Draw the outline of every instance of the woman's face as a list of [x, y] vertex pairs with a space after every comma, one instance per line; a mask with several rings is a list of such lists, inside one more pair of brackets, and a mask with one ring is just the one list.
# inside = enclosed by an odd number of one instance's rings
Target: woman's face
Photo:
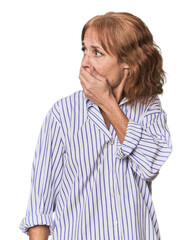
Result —
[[90, 74], [93, 70], [95, 70], [102, 76], [106, 78], [107, 78], [112, 89], [116, 88], [121, 82], [123, 77], [123, 72], [125, 65], [126, 64], [119, 63], [117, 57], [113, 55], [109, 55], [102, 47], [101, 43], [98, 40], [97, 33], [92, 29], [90, 28], [89, 27], [85, 33], [84, 39], [82, 45], [82, 49], [84, 53], [81, 66], [87, 70]]

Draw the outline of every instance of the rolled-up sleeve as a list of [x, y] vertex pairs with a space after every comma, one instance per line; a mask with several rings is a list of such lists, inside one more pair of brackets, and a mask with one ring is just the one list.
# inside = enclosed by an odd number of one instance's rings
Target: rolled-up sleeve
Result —
[[50, 232], [50, 236], [53, 232], [54, 226], [53, 215], [56, 199], [59, 192], [60, 185], [62, 176], [62, 146], [61, 129], [59, 120], [54, 115], [52, 110], [50, 110], [45, 119], [42, 126], [39, 136], [34, 157], [32, 168], [31, 183], [31, 187], [27, 210], [26, 215], [23, 219], [20, 225], [20, 228], [23, 232], [28, 234], [28, 229], [36, 225], [45, 225], [49, 226]]
[[117, 148], [117, 157], [123, 159], [127, 159], [132, 169], [140, 176], [148, 181], [154, 180], [160, 169], [167, 159], [172, 151], [172, 146], [170, 134], [167, 124], [167, 120], [166, 113], [161, 109], [160, 102], [157, 104], [152, 104], [151, 108], [149, 107], [144, 116], [142, 121], [139, 123], [129, 120], [124, 141], [121, 145], [118, 139]]
[[127, 158], [128, 154], [129, 156], [137, 146], [141, 138], [142, 127], [138, 124], [137, 123], [130, 120], [127, 128], [125, 138], [123, 143], [121, 145], [119, 141], [118, 142], [118, 156], [121, 158]]

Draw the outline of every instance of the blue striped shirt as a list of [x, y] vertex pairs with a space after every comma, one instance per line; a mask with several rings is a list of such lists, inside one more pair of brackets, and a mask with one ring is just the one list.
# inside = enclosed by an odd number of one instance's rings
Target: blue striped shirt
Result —
[[136, 103], [131, 106], [125, 98], [118, 104], [129, 120], [124, 141], [121, 145], [112, 124], [108, 129], [98, 107], [84, 96], [84, 91], [79, 91], [57, 102], [48, 113], [42, 125], [36, 149], [32, 168], [31, 189], [26, 215], [19, 226], [23, 232], [28, 233], [29, 228], [36, 225], [48, 225], [53, 240], [76, 240], [105, 239], [154, 240], [160, 240], [159, 229], [150, 190], [151, 182], [157, 175], [161, 167], [165, 162], [172, 150], [170, 134], [167, 126], [166, 115], [161, 106], [159, 98], [154, 96], [148, 104], [142, 104]]

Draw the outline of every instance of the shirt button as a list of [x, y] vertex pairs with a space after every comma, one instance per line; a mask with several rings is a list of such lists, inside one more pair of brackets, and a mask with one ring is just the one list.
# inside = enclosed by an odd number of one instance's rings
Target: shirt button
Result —
[[118, 226], [116, 225], [118, 225], [118, 221], [116, 219], [114, 222], [114, 225]]
[[115, 196], [114, 192], [113, 194], [112, 192], [111, 195], [114, 199]]

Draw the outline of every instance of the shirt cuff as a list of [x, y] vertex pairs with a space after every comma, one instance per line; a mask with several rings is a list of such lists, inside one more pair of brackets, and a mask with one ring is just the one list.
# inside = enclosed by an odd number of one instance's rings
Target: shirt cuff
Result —
[[131, 120], [129, 120], [124, 141], [122, 144], [120, 142], [118, 138], [117, 147], [117, 157], [122, 159], [123, 158], [127, 158], [137, 146], [140, 140], [141, 136], [142, 129], [141, 125]]
[[22, 232], [28, 235], [28, 231], [31, 227], [39, 225], [45, 225], [49, 227], [50, 235], [52, 235], [55, 227], [54, 224], [53, 220], [51, 215], [37, 214], [33, 215], [30, 215], [25, 217], [22, 221], [19, 228], [23, 231]]

